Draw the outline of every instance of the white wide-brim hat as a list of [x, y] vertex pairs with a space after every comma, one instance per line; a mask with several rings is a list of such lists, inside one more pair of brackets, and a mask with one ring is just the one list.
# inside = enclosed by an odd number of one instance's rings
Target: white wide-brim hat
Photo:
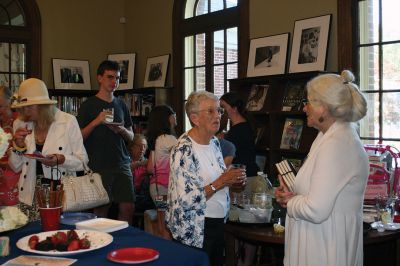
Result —
[[12, 104], [11, 108], [20, 108], [25, 106], [34, 105], [51, 104], [55, 104], [58, 102], [55, 100], [50, 100], [47, 88], [43, 81], [35, 78], [30, 78], [25, 80], [20, 84], [16, 98]]

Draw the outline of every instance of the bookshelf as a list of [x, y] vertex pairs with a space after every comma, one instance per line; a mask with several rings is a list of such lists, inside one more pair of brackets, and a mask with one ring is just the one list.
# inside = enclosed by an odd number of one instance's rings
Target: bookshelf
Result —
[[[305, 88], [306, 83], [321, 72], [308, 72], [304, 73], [295, 73], [278, 75], [233, 79], [229, 80], [230, 90], [238, 93], [244, 99], [249, 99], [249, 94], [256, 85], [261, 86], [268, 86], [268, 91], [263, 106], [260, 111], [248, 111], [255, 126], [257, 156], [266, 157], [261, 161], [265, 161], [265, 165], [263, 171], [274, 181], [278, 173], [275, 164], [285, 159], [294, 160], [304, 160], [308, 153], [312, 143], [318, 132], [316, 129], [307, 127], [307, 123], [306, 116], [299, 104], [302, 99], [293, 99], [293, 95], [288, 96], [288, 91], [294, 91], [287, 88], [296, 85], [296, 92], [299, 87]], [[301, 135], [294, 147], [282, 148], [282, 135], [286, 126], [287, 132], [287, 124], [295, 120], [298, 133], [298, 121], [302, 121]], [[302, 93], [296, 93], [297, 97], [306, 98], [305, 91]], [[287, 108], [291, 106], [294, 108]]]
[[[145, 133], [143, 132], [147, 127], [147, 121], [148, 115], [154, 105], [163, 103], [156, 98], [168, 98], [168, 93], [172, 87], [152, 87], [148, 88], [141, 88], [122, 90], [116, 90], [113, 95], [122, 99], [126, 104], [131, 114], [133, 125], [133, 129], [135, 133]], [[57, 106], [60, 110], [76, 115], [82, 102], [84, 102], [87, 98], [95, 95], [99, 91], [95, 90], [76, 90], [54, 89], [49, 89], [49, 94], [51, 98], [58, 101]]]

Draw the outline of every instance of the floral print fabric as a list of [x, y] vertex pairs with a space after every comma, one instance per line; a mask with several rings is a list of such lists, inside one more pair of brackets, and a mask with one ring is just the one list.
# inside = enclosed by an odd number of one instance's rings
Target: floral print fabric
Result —
[[[204, 225], [206, 204], [206, 197], [204, 189], [206, 178], [199, 175], [200, 169], [200, 164], [194, 150], [192, 141], [186, 132], [179, 138], [176, 146], [172, 149], [170, 159], [170, 179], [168, 191], [168, 204], [166, 214], [166, 223], [172, 234], [174, 239], [186, 245], [202, 248], [204, 236]], [[217, 163], [224, 172], [225, 166], [222, 156], [218, 139], [214, 137], [210, 142], [216, 154]], [[229, 196], [227, 200], [229, 204]]]

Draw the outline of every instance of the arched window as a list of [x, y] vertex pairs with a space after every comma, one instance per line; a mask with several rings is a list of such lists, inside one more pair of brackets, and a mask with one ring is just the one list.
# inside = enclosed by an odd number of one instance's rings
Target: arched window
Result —
[[[179, 0], [174, 3], [173, 47], [174, 55], [173, 67], [174, 86], [177, 91], [176, 100], [177, 106], [182, 107], [181, 110], [177, 110], [178, 114], [184, 115], [182, 103], [188, 96], [192, 92], [196, 90], [207, 90], [219, 96], [230, 90], [228, 80], [233, 78], [237, 78], [243, 74], [245, 70], [242, 66], [246, 66], [247, 62], [248, 44], [248, 0]], [[189, 126], [188, 121], [185, 122], [185, 129]]]
[[41, 29], [40, 15], [35, 0], [0, 0], [0, 85], [4, 85], [15, 91], [21, 82], [28, 77], [41, 77], [41, 47], [40, 43]]

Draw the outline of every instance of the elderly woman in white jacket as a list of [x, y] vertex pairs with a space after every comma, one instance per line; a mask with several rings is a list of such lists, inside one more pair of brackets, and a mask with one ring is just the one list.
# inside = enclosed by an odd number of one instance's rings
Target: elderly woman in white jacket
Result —
[[[22, 210], [27, 210], [31, 220], [37, 219], [37, 210], [34, 197], [35, 187], [38, 183], [45, 183], [49, 184], [51, 179], [55, 180], [56, 184], [60, 182], [61, 175], [68, 174], [72, 174], [83, 169], [83, 163], [87, 164], [88, 160], [87, 154], [83, 144], [81, 132], [75, 117], [59, 110], [55, 106], [56, 101], [49, 99], [47, 88], [43, 81], [34, 78], [30, 78], [22, 82], [18, 91], [18, 98], [12, 107], [17, 108], [20, 114], [20, 118], [14, 121], [13, 129], [14, 133], [13, 138], [13, 144], [14, 152], [11, 153], [9, 164], [16, 171], [21, 171], [19, 182], [19, 198]], [[39, 151], [40, 151], [45, 158], [36, 160], [23, 155], [32, 154]]]
[[354, 76], [350, 71], [343, 71], [341, 75], [329, 74], [320, 75], [312, 80], [307, 84], [308, 101], [303, 109], [307, 116], [307, 125], [318, 129], [319, 133], [312, 145], [308, 156], [296, 177], [294, 187], [294, 192], [289, 192], [280, 177], [281, 185], [276, 191], [275, 195], [278, 202], [283, 206], [287, 207], [285, 238], [285, 252], [284, 265], [322, 266], [363, 266], [363, 241], [362, 210], [363, 198], [369, 171], [367, 155], [352, 122], [356, 122], [366, 115], [367, 107], [366, 101], [356, 85], [352, 83]]

